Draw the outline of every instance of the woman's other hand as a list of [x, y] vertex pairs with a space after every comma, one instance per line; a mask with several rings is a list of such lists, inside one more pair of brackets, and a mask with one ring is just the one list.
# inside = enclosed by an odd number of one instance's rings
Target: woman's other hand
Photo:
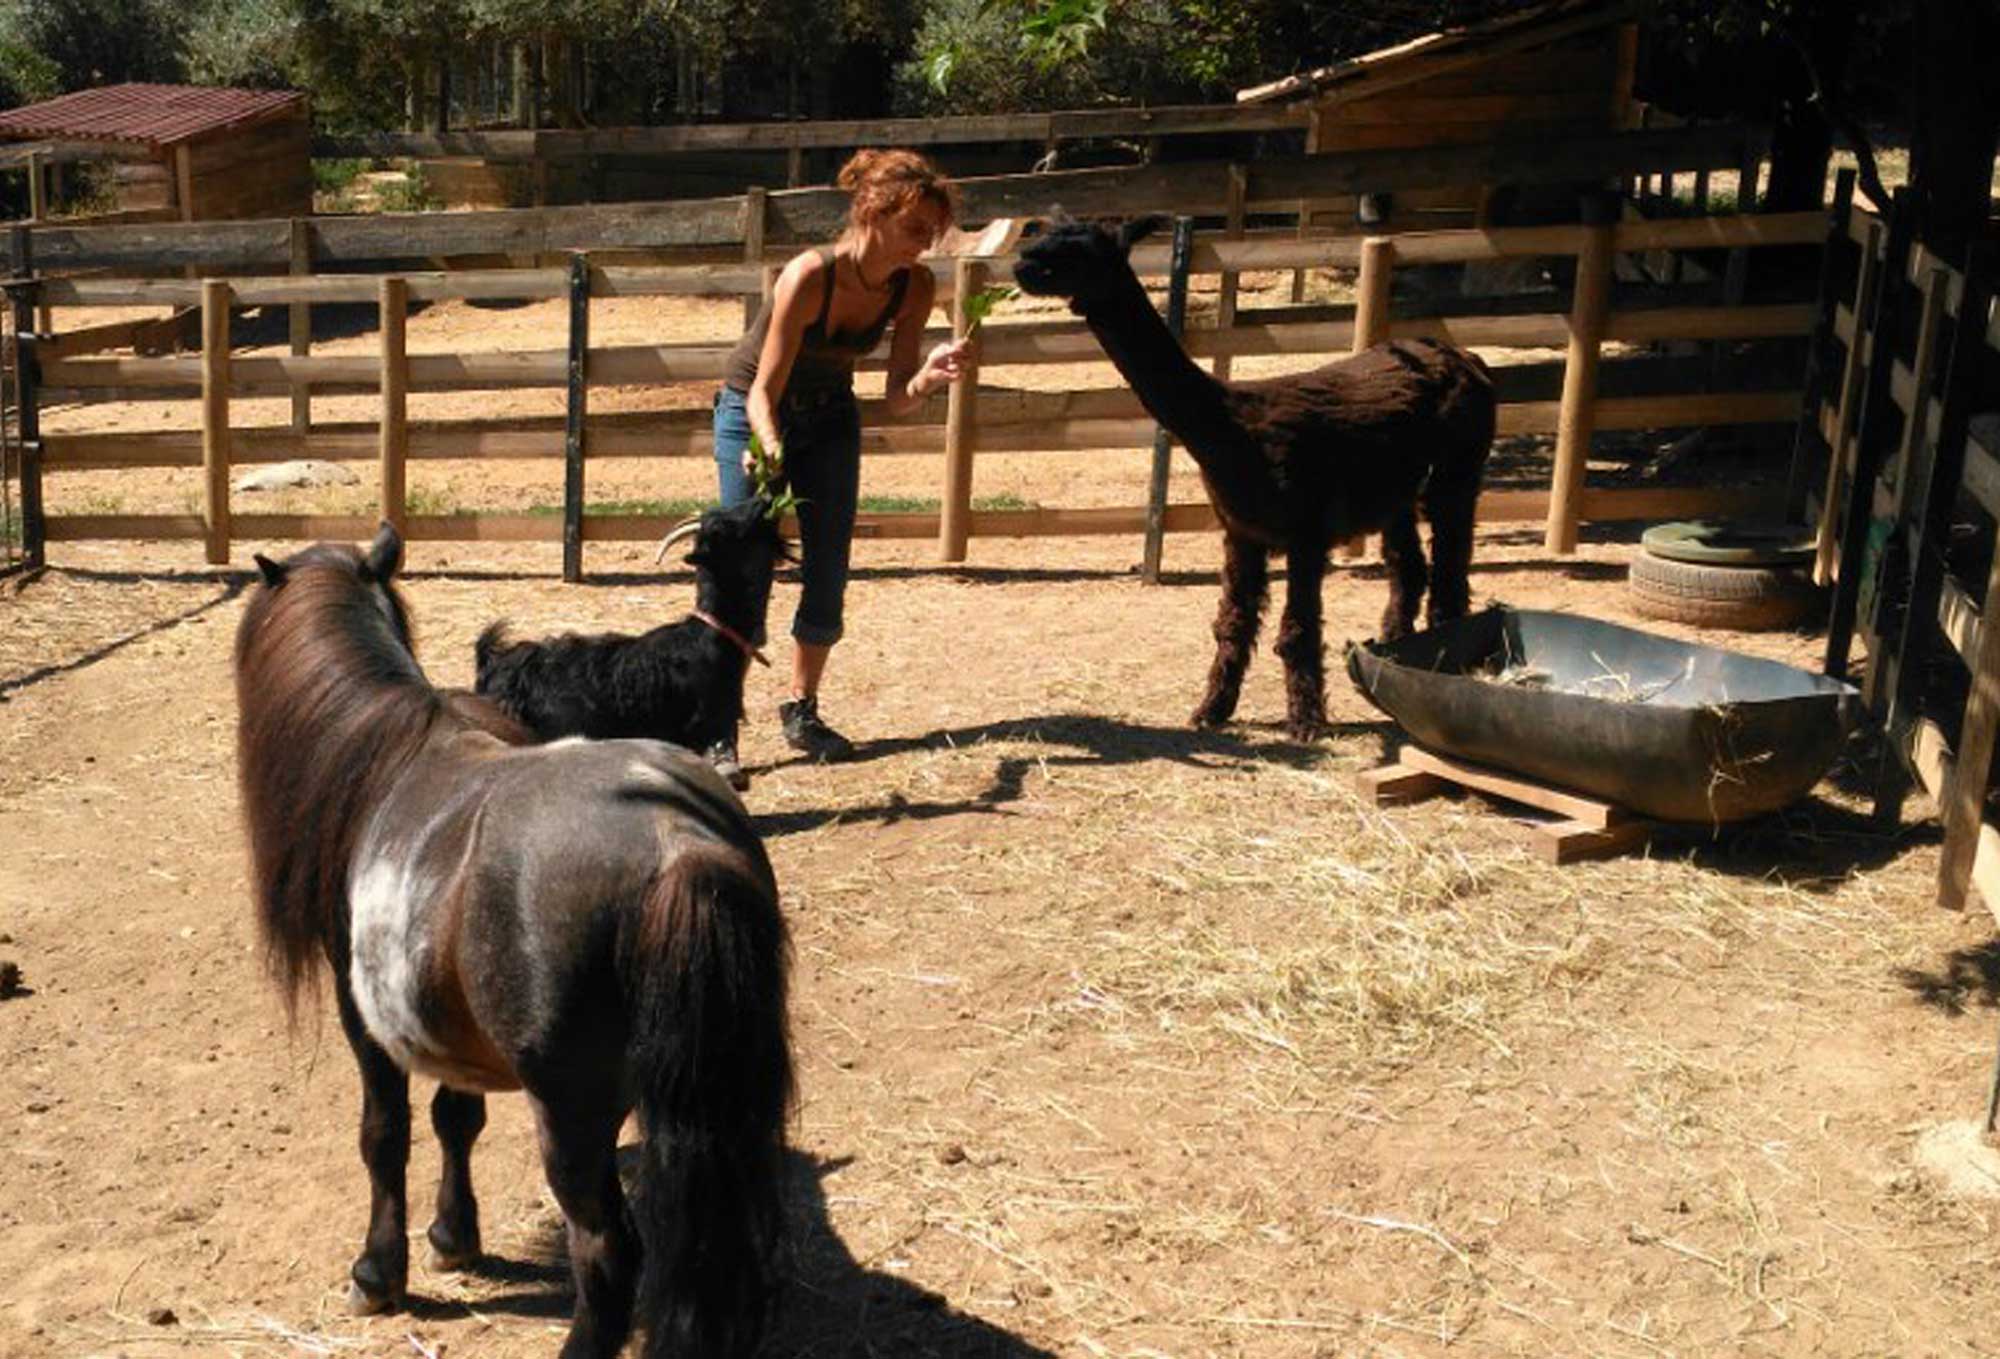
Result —
[[939, 387], [959, 380], [967, 370], [972, 342], [969, 338], [940, 344], [931, 351], [910, 384], [911, 394], [920, 397], [927, 396]]

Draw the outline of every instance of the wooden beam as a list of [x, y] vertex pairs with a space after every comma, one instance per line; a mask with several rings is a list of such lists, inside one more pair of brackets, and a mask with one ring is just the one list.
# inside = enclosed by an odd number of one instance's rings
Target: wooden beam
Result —
[[569, 334], [566, 368], [567, 381], [564, 453], [563, 536], [563, 579], [570, 584], [582, 581], [582, 522], [585, 493], [585, 461], [587, 454], [587, 421], [590, 314], [590, 273], [588, 257], [580, 252], [570, 259]]
[[[1152, 441], [1148, 488], [1146, 524], [1142, 549], [1141, 579], [1145, 584], [1157, 584], [1159, 580], [1173, 437], [1163, 424], [1155, 428]], [[1170, 334], [1179, 342], [1185, 331], [1188, 287], [1188, 268], [1193, 236], [1193, 218], [1184, 215], [1176, 218], [1174, 223], [1166, 322]]]
[[[940, 560], [950, 563], [964, 562], [971, 529], [971, 491], [978, 422], [977, 377], [984, 340], [983, 334], [966, 374], [948, 390], [938, 547]], [[984, 287], [989, 265], [985, 260], [962, 256], [955, 265], [951, 321], [953, 339], [964, 339], [969, 332], [968, 300]]]
[[407, 397], [411, 383], [407, 343], [407, 288], [401, 277], [382, 277], [379, 286], [379, 349], [376, 361], [380, 394], [379, 445], [380, 515], [403, 532], [407, 519]]
[[1575, 551], [1581, 499], [1596, 410], [1596, 379], [1611, 290], [1614, 234], [1609, 221], [1593, 229], [1592, 237], [1578, 257], [1566, 371], [1558, 423], [1550, 516], [1544, 542], [1549, 551], [1567, 555]]
[[[304, 301], [291, 303], [288, 315], [289, 345], [292, 356], [302, 358], [309, 356], [311, 351], [311, 303]], [[291, 218], [290, 267], [293, 276], [309, 276], [312, 272], [311, 226], [307, 218]], [[301, 437], [309, 433], [311, 422], [311, 390], [309, 382], [295, 382], [292, 391], [292, 427]]]
[[211, 279], [203, 283], [202, 316], [201, 393], [204, 477], [204, 535], [207, 561], [211, 564], [227, 564], [230, 553], [230, 319], [231, 291], [227, 280]]
[[[1747, 138], [1741, 128], [1698, 128], [1609, 134], [1554, 143], [1495, 144], [1262, 158], [1251, 167], [1247, 212], [1294, 211], [1301, 200], [1343, 194], [1420, 190], [1489, 182], [1550, 183], [1737, 163]], [[741, 198], [473, 212], [332, 217], [316, 220], [319, 265], [472, 254], [531, 255], [569, 250], [656, 249], [691, 246], [740, 246]], [[966, 221], [1044, 215], [1059, 203], [1075, 214], [1131, 212], [1170, 202], [1181, 212], [1219, 214], [1228, 208], [1229, 161], [1213, 161], [963, 179], [959, 184]], [[285, 265], [289, 262], [289, 224], [280, 222], [208, 222], [120, 227], [37, 227], [37, 252], [48, 268]], [[846, 195], [832, 188], [804, 188], [770, 194], [771, 239], [793, 243], [830, 238], [844, 219]]]

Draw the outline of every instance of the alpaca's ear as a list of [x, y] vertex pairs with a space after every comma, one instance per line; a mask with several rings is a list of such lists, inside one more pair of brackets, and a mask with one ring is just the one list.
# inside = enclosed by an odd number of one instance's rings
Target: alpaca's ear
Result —
[[1129, 251], [1132, 246], [1164, 225], [1167, 220], [1163, 215], [1153, 214], [1128, 221], [1117, 228], [1117, 238], [1121, 249]]
[[386, 583], [396, 574], [400, 567], [403, 555], [403, 542], [393, 523], [384, 520], [366, 556], [365, 565], [370, 576], [376, 581]]
[[265, 587], [274, 589], [283, 584], [287, 576], [288, 568], [282, 563], [273, 561], [260, 553], [253, 555], [253, 560], [258, 570], [261, 581]]

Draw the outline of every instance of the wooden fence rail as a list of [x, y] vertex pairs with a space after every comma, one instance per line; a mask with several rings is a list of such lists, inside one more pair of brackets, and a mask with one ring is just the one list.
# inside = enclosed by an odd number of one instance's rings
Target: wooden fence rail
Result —
[[[753, 297], [766, 285], [764, 268], [747, 264], [670, 267], [598, 265], [579, 252], [564, 268], [167, 280], [69, 277], [40, 284], [41, 300], [69, 307], [201, 304], [205, 347], [200, 358], [54, 357], [39, 365], [41, 403], [201, 399], [201, 430], [47, 435], [40, 441], [41, 470], [200, 465], [207, 471], [202, 515], [60, 515], [47, 519], [48, 539], [201, 536], [212, 560], [225, 560], [231, 540], [366, 535], [371, 523], [360, 516], [231, 514], [227, 469], [304, 455], [379, 460], [382, 512], [417, 539], [563, 541], [566, 576], [580, 574], [582, 543], [651, 538], [665, 526], [658, 516], [584, 514], [581, 471], [591, 457], [709, 452], [707, 411], [587, 415], [588, 387], [718, 380], [726, 345], [591, 346], [588, 309], [592, 298], [692, 294]], [[1735, 423], [1790, 423], [1799, 408], [1796, 390], [1612, 392], [1618, 362], [1597, 366], [1605, 391], [1586, 372], [1605, 344], [1806, 336], [1815, 317], [1812, 305], [1617, 307], [1609, 273], [1617, 254], [1673, 248], [1819, 244], [1827, 232], [1824, 214], [1803, 214], [1398, 235], [1368, 241], [1224, 238], [1193, 242], [1179, 275], [1287, 267], [1365, 265], [1353, 317], [1278, 321], [1241, 313], [1237, 326], [1187, 331], [1185, 345], [1197, 358], [1344, 353], [1379, 336], [1434, 335], [1477, 346], [1569, 346], [1557, 393], [1502, 403], [1502, 433], [1558, 433], [1557, 476], [1548, 491], [1489, 492], [1480, 505], [1483, 519], [1544, 519], [1552, 548], [1570, 551], [1580, 522], [1742, 510], [1754, 499], [1728, 487], [1638, 491], [1588, 488], [1580, 474], [1590, 431]], [[962, 560], [970, 537], [1138, 531], [1152, 521], [1163, 533], [1208, 528], [1214, 521], [1205, 503], [1106, 509], [973, 510], [970, 492], [976, 453], [1147, 446], [1156, 429], [1131, 391], [1038, 392], [998, 389], [973, 379], [898, 421], [864, 401], [867, 454], [947, 454], [944, 493], [939, 513], [863, 515], [864, 537], [936, 537], [946, 560]], [[1568, 313], [1472, 316], [1396, 316], [1388, 301], [1396, 266], [1567, 254], [1577, 258], [1581, 277]], [[411, 459], [565, 457], [564, 515], [426, 516], [407, 513], [404, 469]], [[568, 297], [570, 333], [563, 349], [477, 354], [409, 355], [402, 320], [416, 300]], [[231, 307], [375, 301], [383, 320], [378, 354], [230, 356], [225, 331]], [[1001, 318], [982, 328], [980, 368], [1102, 360], [1096, 340], [1074, 320], [1012, 324]], [[410, 420], [408, 398], [423, 392], [535, 386], [567, 390], [565, 416], [476, 421]], [[250, 396], [379, 392], [381, 417], [373, 422], [235, 427], [229, 402]], [[1008, 261], [962, 259], [940, 283], [957, 334], [965, 322], [956, 301]], [[1172, 264], [1165, 241], [1135, 250], [1134, 267], [1155, 277]]]
[[[1222, 217], [1237, 211], [1296, 216], [1301, 201], [1372, 192], [1406, 192], [1483, 183], [1539, 184], [1606, 181], [1650, 173], [1736, 167], [1759, 145], [1758, 133], [1742, 127], [1699, 127], [1581, 137], [1554, 145], [1532, 142], [1260, 158], [1248, 166], [1216, 161], [968, 178], [958, 182], [965, 222], [1045, 215], [1057, 203], [1074, 215], [1122, 214], [1170, 203], [1176, 212]], [[710, 250], [718, 261], [739, 260], [752, 231], [748, 194], [707, 200], [490, 211], [314, 218], [309, 225], [310, 267], [352, 266], [415, 258], [557, 255], [573, 252]], [[294, 268], [294, 229], [288, 220], [94, 227], [35, 226], [32, 255], [43, 269], [194, 267], [212, 272]], [[830, 238], [841, 228], [847, 208], [846, 194], [829, 187], [765, 192], [760, 223], [769, 250]]]

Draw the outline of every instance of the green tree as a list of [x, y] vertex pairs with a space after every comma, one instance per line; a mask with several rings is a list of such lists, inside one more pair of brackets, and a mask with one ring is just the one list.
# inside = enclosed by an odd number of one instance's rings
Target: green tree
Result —
[[0, 61], [6, 62], [9, 79], [18, 79], [39, 97], [111, 83], [130, 81], [176, 82], [183, 78], [187, 15], [174, 0], [0, 0]]

